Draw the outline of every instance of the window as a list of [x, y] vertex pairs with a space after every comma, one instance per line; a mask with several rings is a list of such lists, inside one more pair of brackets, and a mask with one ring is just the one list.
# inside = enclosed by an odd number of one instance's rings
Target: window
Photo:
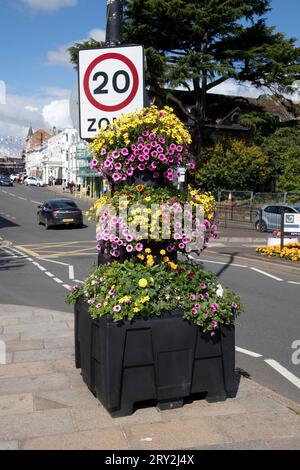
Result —
[[265, 212], [275, 214], [280, 214], [281, 212], [281, 206], [269, 206], [265, 208]]

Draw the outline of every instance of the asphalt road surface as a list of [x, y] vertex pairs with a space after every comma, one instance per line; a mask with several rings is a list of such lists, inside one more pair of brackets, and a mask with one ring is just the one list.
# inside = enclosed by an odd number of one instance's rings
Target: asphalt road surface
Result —
[[[95, 265], [97, 257], [95, 247], [95, 224], [85, 220], [85, 227], [81, 229], [71, 228], [54, 229], [46, 231], [44, 227], [37, 224], [36, 214], [38, 204], [56, 195], [47, 188], [28, 188], [17, 184], [14, 188], [0, 188], [0, 237], [7, 242], [0, 252], [0, 302], [6, 304], [27, 305], [71, 312], [73, 308], [65, 303], [66, 287], [75, 282], [82, 281]], [[245, 310], [238, 322], [236, 329], [236, 366], [241, 369], [243, 374], [251, 376], [254, 380], [300, 403], [300, 366], [295, 359], [300, 358], [300, 352], [296, 355], [295, 344], [298, 340], [300, 349], [300, 272], [256, 261], [235, 260], [233, 256], [205, 252], [200, 259], [208, 270], [215, 272], [223, 285], [240, 294]], [[81, 209], [85, 210], [90, 206], [90, 202], [76, 200]]]

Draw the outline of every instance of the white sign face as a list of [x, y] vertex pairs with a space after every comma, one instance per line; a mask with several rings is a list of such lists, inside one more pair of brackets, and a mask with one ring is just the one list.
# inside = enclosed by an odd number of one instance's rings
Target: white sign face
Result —
[[143, 46], [121, 46], [107, 48], [83, 50], [79, 51], [79, 99], [80, 121], [80, 135], [82, 139], [89, 139], [93, 138], [98, 129], [106, 126], [112, 122], [114, 118], [117, 118], [124, 114], [136, 111], [144, 107], [144, 53]]
[[286, 213], [284, 216], [284, 232], [287, 233], [300, 233], [300, 214], [292, 213]]

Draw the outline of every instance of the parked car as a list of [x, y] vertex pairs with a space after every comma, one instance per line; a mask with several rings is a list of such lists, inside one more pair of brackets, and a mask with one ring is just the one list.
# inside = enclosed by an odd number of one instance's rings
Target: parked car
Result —
[[47, 231], [51, 226], [66, 225], [75, 225], [81, 227], [83, 226], [83, 217], [82, 212], [73, 200], [65, 199], [51, 199], [38, 206], [37, 218], [38, 224], [44, 224]]
[[13, 186], [13, 182], [11, 180], [9, 176], [0, 175], [0, 186]]
[[45, 185], [45, 183], [39, 178], [38, 177], [34, 177], [28, 176], [24, 181], [25, 185], [28, 186], [36, 186], [41, 187]]
[[265, 232], [268, 231], [273, 231], [277, 229], [280, 230], [281, 224], [281, 214], [283, 209], [285, 213], [300, 213], [300, 204], [293, 205], [281, 203], [276, 204], [266, 204], [261, 207], [262, 214], [261, 219], [261, 225], [260, 223], [259, 210], [256, 216], [255, 223], [255, 227], [257, 231]]

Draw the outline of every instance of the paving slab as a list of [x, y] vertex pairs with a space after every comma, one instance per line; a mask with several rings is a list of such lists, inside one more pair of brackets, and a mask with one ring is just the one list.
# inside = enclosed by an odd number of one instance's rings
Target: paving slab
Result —
[[190, 449], [298, 449], [300, 445], [300, 421], [299, 406], [248, 379], [241, 378], [237, 396], [224, 402], [208, 403], [203, 400], [187, 400], [182, 408], [160, 411], [154, 406], [139, 407], [130, 417], [113, 418], [87, 388], [74, 364], [73, 314], [26, 307], [22, 318], [22, 307], [0, 306], [0, 316], [8, 353], [15, 363], [0, 365], [0, 449], [7, 450], [25, 449], [78, 450], [92, 449], [105, 450], [165, 450]]

